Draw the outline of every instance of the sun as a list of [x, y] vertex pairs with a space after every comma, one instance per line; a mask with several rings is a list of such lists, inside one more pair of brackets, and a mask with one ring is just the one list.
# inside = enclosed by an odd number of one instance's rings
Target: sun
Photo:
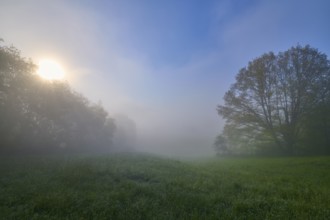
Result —
[[53, 60], [49, 59], [42, 59], [44, 60], [40, 60], [38, 66], [38, 72], [37, 70], [38, 75], [47, 80], [63, 80], [65, 75], [65, 73], [63, 69], [59, 63]]

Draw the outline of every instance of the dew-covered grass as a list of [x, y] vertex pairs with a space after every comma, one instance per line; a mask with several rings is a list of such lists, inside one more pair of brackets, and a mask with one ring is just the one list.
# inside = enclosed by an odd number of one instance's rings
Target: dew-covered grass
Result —
[[330, 157], [294, 158], [235, 158], [186, 161], [170, 159], [155, 156], [139, 154], [125, 154], [99, 157], [21, 157], [0, 158], [0, 219], [180, 219], [329, 219], [330, 213]]

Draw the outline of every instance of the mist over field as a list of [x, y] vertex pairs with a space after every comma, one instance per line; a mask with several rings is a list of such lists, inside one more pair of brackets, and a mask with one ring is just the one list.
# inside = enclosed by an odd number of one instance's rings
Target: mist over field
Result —
[[205, 1], [179, 0], [0, 0], [0, 219], [142, 219], [329, 219], [330, 213], [330, 29], [330, 0], [211, 0]]
[[330, 54], [328, 22], [329, 18], [328, 12], [329, 2], [320, 0], [316, 1], [209, 1], [201, 3], [186, 1], [164, 1], [160, 2], [144, 1], [46, 1], [36, 0], [24, 1], [16, 0], [12, 1], [6, 0], [0, 2], [0, 37], [5, 40], [4, 44], [13, 45], [19, 49], [24, 57], [29, 57], [36, 63], [45, 58], [56, 60], [65, 70], [65, 80], [77, 91], [85, 96], [94, 103], [101, 102], [110, 117], [120, 114], [134, 122], [136, 129], [132, 134], [135, 138], [134, 149], [138, 151], [157, 153], [168, 155], [214, 155], [213, 143], [217, 135], [221, 133], [225, 122], [218, 114], [216, 108], [223, 103], [223, 97], [225, 93], [235, 81], [235, 77], [240, 68], [247, 66], [248, 62], [264, 53], [271, 51], [277, 52], [286, 50], [292, 46], [309, 44], [326, 54]]

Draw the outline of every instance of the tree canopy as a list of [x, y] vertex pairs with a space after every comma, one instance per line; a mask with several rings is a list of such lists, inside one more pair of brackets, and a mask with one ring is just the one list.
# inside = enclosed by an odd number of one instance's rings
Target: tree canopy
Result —
[[107, 111], [100, 105], [92, 104], [82, 95], [72, 90], [66, 82], [56, 81], [47, 81], [40, 78], [36, 73], [37, 66], [30, 60], [21, 57], [20, 53], [16, 48], [0, 45], [0, 152], [5, 153], [45, 153], [68, 152], [110, 152], [112, 148], [112, 139], [115, 129], [115, 124], [112, 118], [109, 117]]
[[272, 52], [267, 53], [249, 62], [248, 66], [240, 70], [236, 77], [236, 81], [224, 95], [224, 104], [217, 107], [218, 112], [226, 121], [222, 136], [226, 138], [230, 149], [234, 153], [273, 153], [290, 155], [308, 153], [330, 153], [330, 63], [326, 55], [307, 45], [303, 47], [299, 45], [276, 55]]

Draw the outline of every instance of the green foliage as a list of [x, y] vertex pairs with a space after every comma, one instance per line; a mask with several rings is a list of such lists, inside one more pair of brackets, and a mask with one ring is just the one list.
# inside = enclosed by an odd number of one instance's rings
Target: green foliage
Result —
[[156, 219], [327, 219], [330, 214], [330, 193], [329, 189], [330, 179], [329, 171], [330, 161], [328, 157], [318, 158], [265, 158], [227, 159], [200, 161], [179, 161], [145, 155], [130, 154], [105, 157], [50, 157], [0, 158], [0, 219]]
[[[256, 152], [284, 154], [288, 155], [306, 153], [330, 153], [329, 133], [330, 129], [329, 117], [330, 95], [330, 63], [327, 59], [326, 55], [309, 46], [297, 46], [276, 55], [272, 52], [265, 54], [249, 63], [247, 67], [240, 70], [236, 77], [236, 81], [227, 92], [224, 97], [225, 104], [218, 106], [218, 113], [227, 120], [223, 134], [228, 140], [229, 145], [237, 153]], [[318, 146], [305, 140], [311, 140], [317, 136], [319, 140]], [[316, 135], [317, 131], [322, 135]]]
[[104, 110], [102, 106], [92, 104], [84, 97], [71, 89], [67, 83], [56, 81], [46, 81], [41, 79], [36, 73], [36, 65], [31, 62], [21, 57], [19, 52], [15, 47], [0, 46], [0, 152], [12, 154], [23, 153], [42, 153], [94, 151], [92, 152], [108, 152], [111, 150], [111, 141], [115, 127], [112, 119], [108, 117], [108, 113]]
[[217, 153], [217, 155], [226, 155], [230, 154], [230, 150], [229, 152], [227, 141], [226, 138], [222, 135], [218, 135], [215, 141], [214, 146]]

